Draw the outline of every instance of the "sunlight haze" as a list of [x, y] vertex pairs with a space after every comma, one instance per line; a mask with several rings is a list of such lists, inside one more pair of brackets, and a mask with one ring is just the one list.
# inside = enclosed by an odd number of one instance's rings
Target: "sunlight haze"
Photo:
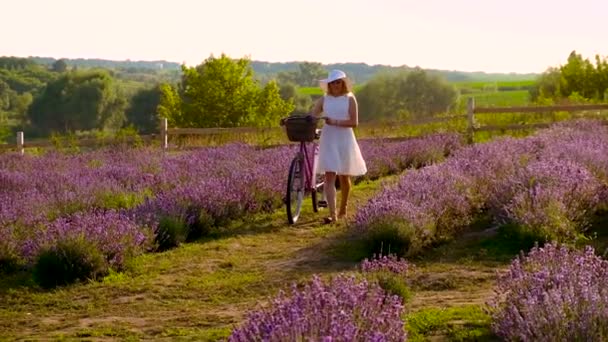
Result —
[[360, 0], [308, 1], [264, 0], [255, 1], [239, 0], [208, 1], [182, 0], [165, 1], [105, 0], [55, 0], [0, 0], [2, 41], [0, 45], [0, 56], [72, 58], [96, 58], [116, 60], [162, 60], [197, 65], [210, 56], [224, 53], [233, 58], [248, 57], [253, 60], [275, 62], [306, 61], [324, 63], [357, 63], [418, 66], [427, 69], [497, 72], [540, 73], [548, 67], [564, 64], [570, 52], [574, 50], [593, 61], [595, 54], [608, 56], [608, 28], [605, 24], [608, 2], [602, 0], [560, 1], [537, 0], [487, 1], [467, 0], [460, 1]]

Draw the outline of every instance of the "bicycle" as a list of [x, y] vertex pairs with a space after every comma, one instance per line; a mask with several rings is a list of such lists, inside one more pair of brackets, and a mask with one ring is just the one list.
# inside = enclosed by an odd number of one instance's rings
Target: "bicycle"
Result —
[[[281, 125], [285, 127], [289, 140], [295, 142], [299, 142], [299, 149], [292, 161], [289, 168], [285, 201], [287, 216], [289, 224], [294, 224], [299, 218], [302, 208], [302, 204], [305, 196], [311, 194], [312, 207], [315, 214], [320, 208], [328, 206], [323, 195], [324, 176], [315, 174], [318, 151], [318, 144], [314, 141], [320, 138], [321, 130], [317, 129], [318, 117], [310, 116], [291, 116], [281, 120]], [[321, 199], [317, 197], [320, 191]]]

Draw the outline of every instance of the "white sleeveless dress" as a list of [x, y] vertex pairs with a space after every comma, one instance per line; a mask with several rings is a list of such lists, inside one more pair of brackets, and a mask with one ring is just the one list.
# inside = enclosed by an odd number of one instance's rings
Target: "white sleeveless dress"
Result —
[[[316, 169], [316, 174], [323, 174], [326, 172], [335, 172], [339, 175], [345, 175], [356, 176], [365, 174], [367, 169], [353, 131], [352, 127], [342, 127], [331, 125], [324, 125], [322, 129], [319, 145], [319, 150], [318, 161]], [[354, 96], [350, 93], [346, 95], [337, 97], [325, 95], [324, 98], [323, 109], [324, 115], [335, 120], [348, 120], [349, 99]]]

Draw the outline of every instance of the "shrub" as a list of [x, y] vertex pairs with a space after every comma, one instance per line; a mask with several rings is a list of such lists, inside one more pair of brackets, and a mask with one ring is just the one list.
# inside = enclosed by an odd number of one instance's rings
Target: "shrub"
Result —
[[107, 274], [108, 268], [107, 263], [103, 255], [94, 245], [83, 238], [71, 238], [58, 241], [56, 245], [42, 249], [36, 260], [34, 267], [33, 274], [35, 282], [44, 288], [48, 289], [90, 279], [96, 279], [101, 276]]
[[188, 234], [188, 227], [184, 222], [172, 217], [164, 217], [160, 219], [156, 232], [155, 242], [156, 244], [156, 250], [162, 252], [176, 247], [185, 242]]
[[526, 257], [522, 255], [513, 261], [508, 272], [499, 278], [495, 296], [490, 300], [489, 305], [493, 320], [492, 328], [495, 333], [507, 340], [560, 341], [593, 341], [606, 340], [608, 336], [608, 289], [605, 285], [608, 281], [608, 262], [595, 255], [593, 248], [587, 246], [584, 251], [573, 250], [566, 247], [547, 243], [543, 248], [534, 247]]
[[378, 286], [342, 274], [325, 283], [317, 276], [300, 291], [294, 283], [291, 290], [291, 297], [282, 292], [272, 301], [270, 307], [250, 313], [246, 322], [240, 327], [234, 330], [228, 341], [330, 341], [334, 340], [347, 341], [405, 341], [406, 335], [400, 315], [404, 307], [398, 297], [388, 295]]
[[12, 231], [9, 227], [0, 227], [0, 274], [5, 273], [10, 273], [16, 270], [23, 262], [22, 258], [20, 258], [17, 245], [16, 244], [16, 240], [13, 236]]
[[[387, 214], [383, 217], [379, 216], [373, 221], [368, 222], [366, 226], [361, 226], [359, 233], [364, 241], [368, 254], [389, 254], [393, 253], [397, 255], [413, 255], [421, 251], [421, 250], [434, 235], [434, 230], [431, 222], [424, 225], [418, 225], [410, 221], [404, 216], [399, 216], [392, 214]], [[415, 222], [422, 222], [421, 219]]]
[[29, 248], [25, 254], [29, 259], [33, 259], [40, 253], [39, 248], [54, 245], [58, 241], [68, 238], [80, 238], [85, 239], [98, 248], [108, 262], [109, 266], [116, 270], [120, 270], [128, 259], [142, 253], [153, 240], [152, 236], [153, 232], [146, 227], [140, 226], [125, 214], [114, 210], [94, 210], [81, 212], [59, 218], [49, 223], [36, 234], [30, 232], [33, 237], [25, 245]]
[[589, 226], [588, 216], [590, 212], [594, 212], [598, 206], [601, 183], [585, 167], [578, 163], [554, 158], [533, 161], [525, 167], [515, 172], [514, 176], [504, 183], [504, 193], [514, 193], [503, 205], [504, 220], [520, 230], [517, 234], [530, 235], [541, 241], [572, 241]]
[[9, 254], [5, 255], [0, 255], [0, 274], [7, 273], [5, 274], [11, 273], [18, 269], [20, 266], [20, 259], [14, 254], [7, 255]]
[[529, 250], [539, 243], [542, 245], [547, 242], [548, 236], [541, 233], [537, 230], [531, 230], [530, 227], [513, 223], [509, 223], [498, 226], [498, 238], [504, 241], [509, 241], [509, 243], [517, 247], [517, 249], [512, 251], [514, 255], [520, 250]]
[[188, 242], [194, 241], [200, 238], [209, 234], [215, 225], [215, 220], [212, 215], [208, 214], [206, 210], [201, 210], [197, 215], [193, 215], [191, 221], [188, 225], [188, 230], [186, 240]]
[[380, 287], [389, 294], [393, 295], [398, 296], [402, 299], [403, 303], [409, 303], [413, 295], [413, 294], [407, 281], [407, 279], [393, 274], [380, 272], [371, 275], [371, 280], [377, 282]]
[[479, 210], [477, 196], [472, 189], [474, 182], [457, 162], [448, 162], [427, 167], [404, 174], [395, 185], [386, 188], [379, 194], [358, 210], [355, 220], [355, 226], [359, 234], [363, 234], [373, 241], [377, 239], [378, 235], [390, 235], [397, 236], [396, 242], [403, 241], [405, 249], [396, 253], [412, 255], [417, 253], [429, 245], [451, 239], [456, 234], [473, 222], [475, 213]]
[[142, 194], [123, 192], [116, 193], [112, 192], [108, 192], [100, 195], [99, 204], [100, 207], [108, 209], [128, 209], [133, 208], [139, 205], [145, 201], [145, 197], [150, 195], [147, 191]]

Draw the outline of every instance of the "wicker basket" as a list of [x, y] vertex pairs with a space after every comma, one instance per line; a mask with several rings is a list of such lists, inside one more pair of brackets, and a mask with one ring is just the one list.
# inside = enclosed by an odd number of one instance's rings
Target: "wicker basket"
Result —
[[310, 142], [314, 140], [318, 121], [319, 121], [319, 117], [309, 116], [290, 116], [292, 117], [285, 118], [283, 122], [287, 133], [288, 139], [295, 142]]

